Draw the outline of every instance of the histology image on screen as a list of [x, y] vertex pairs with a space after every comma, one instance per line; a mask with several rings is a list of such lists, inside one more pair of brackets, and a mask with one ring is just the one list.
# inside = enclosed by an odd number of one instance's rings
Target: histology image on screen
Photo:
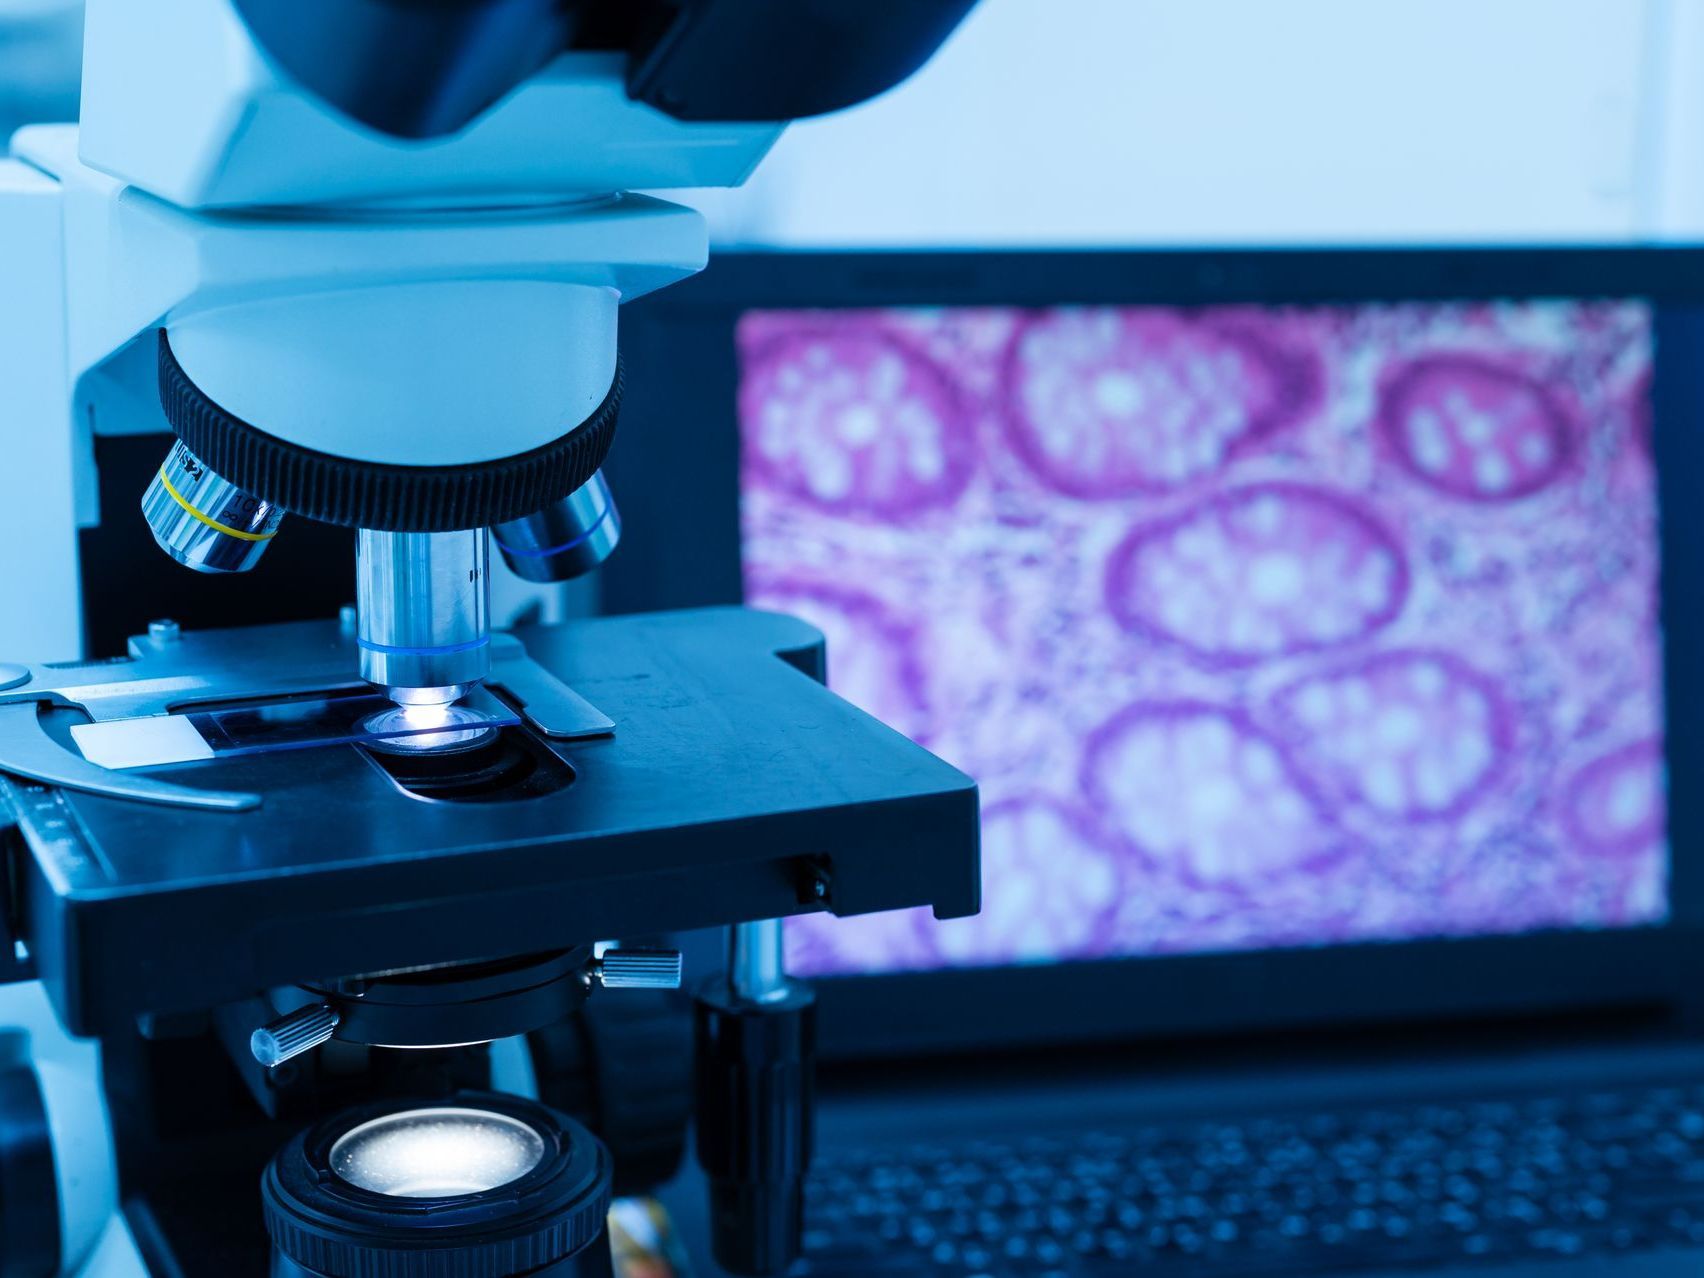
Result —
[[798, 972], [819, 974], [1649, 924], [1668, 913], [1654, 473], [1650, 447], [1651, 315], [1643, 303], [1557, 301], [1303, 308], [805, 311], [747, 313], [739, 327], [743, 542], [748, 603], [801, 615], [827, 634], [831, 686], [977, 778], [983, 791], [985, 909], [979, 918], [942, 923], [919, 911], [844, 921], [817, 915], [789, 924], [789, 955]]

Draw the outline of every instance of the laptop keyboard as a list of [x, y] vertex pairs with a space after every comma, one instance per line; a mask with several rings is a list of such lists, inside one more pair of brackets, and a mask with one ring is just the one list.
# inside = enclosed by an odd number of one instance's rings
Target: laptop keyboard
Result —
[[890, 1149], [821, 1151], [807, 1197], [806, 1272], [817, 1275], [986, 1275], [990, 1278], [1110, 1278], [1114, 1275], [1295, 1275], [1544, 1256], [1570, 1257], [1704, 1243], [1704, 1086], [1299, 1115], [1088, 1132], [1065, 1139], [973, 1140]]

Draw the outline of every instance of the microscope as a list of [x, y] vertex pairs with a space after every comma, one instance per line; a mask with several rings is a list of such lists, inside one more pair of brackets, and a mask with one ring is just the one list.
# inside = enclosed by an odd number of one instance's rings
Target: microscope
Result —
[[[596, 567], [618, 544], [621, 520], [601, 468], [620, 418], [619, 304], [700, 270], [708, 239], [699, 214], [633, 190], [739, 184], [790, 120], [860, 102], [907, 77], [951, 34], [968, 0], [90, 0], [81, 125], [26, 128], [0, 166], [0, 374], [12, 477], [1, 517], [12, 548], [0, 678], [0, 975], [10, 1031], [0, 1032], [0, 1278], [611, 1276], [608, 1203], [669, 1176], [690, 1091], [720, 1262], [735, 1273], [781, 1273], [796, 1255], [810, 1143], [812, 996], [784, 970], [780, 919], [809, 910], [848, 914], [928, 905], [945, 918], [978, 908], [977, 800], [972, 781], [827, 691], [822, 636], [792, 618], [733, 609], [600, 618], [504, 633], [493, 627], [491, 547], [526, 582], [559, 583]], [[354, 545], [353, 606], [326, 610], [317, 577], [346, 571], [328, 552], [265, 592], [265, 624], [193, 626], [140, 614], [123, 652], [100, 652], [89, 619], [144, 580], [88, 552], [91, 534], [154, 541], [216, 619], [220, 594], [300, 531], [305, 545]], [[654, 939], [697, 928], [730, 928], [728, 966], [680, 1013], [681, 957]], [[115, 497], [114, 448], [158, 444], [141, 490]]]

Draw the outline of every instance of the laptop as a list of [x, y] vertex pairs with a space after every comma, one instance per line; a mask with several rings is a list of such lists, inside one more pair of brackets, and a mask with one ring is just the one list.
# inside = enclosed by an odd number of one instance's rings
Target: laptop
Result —
[[[623, 334], [632, 390], [610, 470], [629, 532], [601, 588], [611, 611], [740, 602], [801, 615], [826, 633], [830, 685], [979, 779], [984, 803], [984, 911], [968, 921], [907, 914], [788, 922], [788, 963], [820, 990], [823, 1091], [803, 1272], [820, 1275], [1281, 1275], [1329, 1273], [1688, 1274], [1704, 1270], [1704, 1039], [1700, 1035], [1699, 649], [1704, 550], [1704, 253], [1682, 249], [723, 255], [697, 280], [631, 307]], [[684, 1237], [702, 1236], [692, 1184], [673, 1195]]]

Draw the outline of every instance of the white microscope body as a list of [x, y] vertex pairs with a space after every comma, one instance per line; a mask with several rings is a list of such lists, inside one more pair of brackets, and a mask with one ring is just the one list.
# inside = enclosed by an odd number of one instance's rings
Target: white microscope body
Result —
[[[346, 119], [299, 90], [265, 57], [226, 0], [94, 0], [88, 7], [82, 124], [26, 127], [0, 165], [0, 413], [11, 459], [0, 490], [0, 537], [11, 547], [0, 653], [59, 659], [83, 649], [77, 529], [138, 512], [98, 509], [94, 436], [160, 430], [154, 342], [161, 328], [194, 382], [233, 414], [306, 448], [392, 465], [460, 467], [529, 451], [595, 410], [616, 375], [618, 304], [698, 271], [706, 262], [707, 232], [698, 213], [626, 189], [741, 183], [782, 131], [776, 124], [684, 124], [625, 96], [620, 54], [564, 54], [464, 131], [438, 141], [398, 141]], [[66, 1038], [34, 983], [3, 989], [4, 1020], [28, 1029], [60, 1155], [62, 1272], [94, 1278], [142, 1278], [147, 1273], [120, 1215], [95, 1045]]]

